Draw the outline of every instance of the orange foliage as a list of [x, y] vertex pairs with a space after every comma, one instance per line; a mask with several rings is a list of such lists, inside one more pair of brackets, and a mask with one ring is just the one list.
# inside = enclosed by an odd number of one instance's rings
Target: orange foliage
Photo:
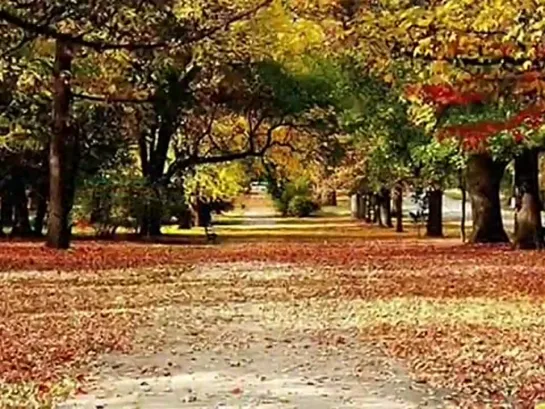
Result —
[[[78, 244], [73, 251], [62, 253], [51, 251], [37, 245], [4, 245], [0, 258], [0, 283], [3, 296], [0, 325], [0, 378], [7, 382], [38, 381], [46, 388], [51, 382], [68, 375], [77, 377], [84, 373], [79, 369], [104, 351], [130, 351], [136, 327], [146, 318], [145, 307], [176, 305], [213, 305], [248, 300], [259, 302], [327, 301], [358, 302], [395, 302], [399, 299], [445, 305], [481, 300], [507, 303], [516, 307], [525, 300], [532, 300], [538, 309], [545, 297], [545, 254], [538, 252], [516, 252], [507, 247], [433, 245], [428, 242], [406, 241], [354, 241], [333, 242], [267, 242], [234, 244], [219, 246], [163, 246]], [[402, 322], [403, 314], [416, 311], [399, 309], [399, 323], [368, 323], [361, 333], [364, 339], [382, 346], [393, 356], [406, 364], [415, 377], [437, 387], [445, 387], [457, 393], [463, 402], [482, 402], [485, 398], [495, 402], [504, 401], [510, 392], [521, 407], [532, 407], [538, 398], [545, 398], [545, 376], [542, 371], [545, 342], [540, 325], [501, 326], [502, 322], [490, 321], [483, 325], [464, 322]], [[311, 267], [308, 274], [291, 278], [273, 277], [264, 282], [224, 277], [213, 283], [183, 279], [196, 263], [258, 262], [255, 267], [280, 263], [288, 266]], [[49, 272], [31, 273], [37, 270], [54, 270]]]
[[521, 129], [523, 127], [531, 129], [537, 129], [545, 124], [545, 106], [536, 105], [525, 109], [505, 122], [483, 122], [474, 124], [470, 124], [451, 126], [443, 128], [439, 135], [440, 138], [451, 137], [455, 137], [461, 140], [465, 149], [470, 150], [476, 150], [483, 149], [488, 139], [502, 132], [510, 132], [516, 143], [522, 143], [525, 137]]

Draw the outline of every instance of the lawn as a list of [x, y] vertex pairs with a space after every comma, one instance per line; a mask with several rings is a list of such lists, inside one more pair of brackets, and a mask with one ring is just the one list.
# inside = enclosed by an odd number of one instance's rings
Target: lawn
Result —
[[[254, 320], [264, 327], [305, 331], [319, 341], [350, 332], [362, 345], [371, 347], [403, 366], [414, 382], [445, 392], [453, 407], [532, 407], [545, 397], [545, 302], [545, 253], [514, 251], [507, 247], [473, 247], [459, 244], [456, 239], [434, 240], [416, 239], [414, 231], [396, 238], [382, 231], [341, 220], [326, 227], [310, 223], [291, 229], [281, 227], [273, 238], [253, 232], [255, 240], [228, 239], [216, 245], [198, 245], [77, 242], [73, 250], [62, 254], [47, 250], [38, 243], [3, 244], [0, 256], [2, 303], [0, 329], [0, 407], [47, 407], [51, 402], [86, 387], [94, 361], [110, 353], [131, 354], [151, 348], [163, 348], [168, 342], [166, 334], [177, 326], [160, 315], [184, 310], [186, 324], [201, 322], [209, 309], [221, 310], [225, 320], [236, 309], [248, 307]], [[183, 327], [176, 336], [195, 336], [194, 331]], [[208, 323], [221, 331], [221, 319]]]

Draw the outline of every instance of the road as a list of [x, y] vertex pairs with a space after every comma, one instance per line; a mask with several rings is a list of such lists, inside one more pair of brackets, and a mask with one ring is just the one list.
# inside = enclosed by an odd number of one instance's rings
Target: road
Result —
[[[459, 222], [462, 217], [462, 201], [451, 197], [447, 195], [443, 195], [443, 220], [446, 222]], [[502, 213], [504, 225], [507, 230], [512, 230], [514, 227], [514, 213], [512, 210], [503, 208]], [[416, 206], [410, 197], [404, 198], [404, 210], [406, 214], [416, 211]], [[471, 225], [472, 217], [471, 204], [468, 197], [466, 209], [466, 222], [469, 227]]]

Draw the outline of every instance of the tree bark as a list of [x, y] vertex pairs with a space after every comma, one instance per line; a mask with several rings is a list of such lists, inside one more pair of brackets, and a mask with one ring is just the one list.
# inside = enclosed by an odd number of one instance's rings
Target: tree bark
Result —
[[401, 184], [397, 184], [394, 189], [394, 209], [396, 220], [396, 232], [401, 233], [404, 231], [403, 226], [403, 187]]
[[140, 234], [151, 236], [161, 236], [161, 227], [163, 215], [162, 197], [161, 192], [170, 183], [166, 180], [165, 170], [168, 152], [173, 137], [177, 130], [181, 109], [187, 101], [190, 83], [199, 72], [199, 68], [195, 67], [183, 76], [173, 72], [166, 77], [165, 87], [156, 92], [156, 101], [154, 107], [157, 132], [152, 132], [153, 143], [149, 143], [145, 134], [141, 135], [139, 141], [139, 150], [142, 167], [142, 172], [155, 194], [146, 207], [146, 211], [141, 224]]
[[322, 202], [324, 206], [337, 206], [337, 195], [335, 190], [327, 190], [329, 191], [325, 191], [323, 195]]
[[373, 211], [372, 194], [368, 193], [365, 196], [366, 210], [365, 219], [366, 223], [372, 223], [373, 219]]
[[382, 220], [380, 216], [380, 207], [378, 195], [374, 192], [371, 196], [372, 210], [372, 223], [375, 224], [375, 223], [379, 225], [380, 226], [382, 226]]
[[210, 204], [203, 200], [199, 198], [196, 202], [195, 206], [196, 216], [197, 216], [196, 225], [200, 227], [206, 227], [210, 226], [211, 222], [211, 208]]
[[163, 211], [162, 205], [160, 201], [159, 197], [154, 197], [149, 200], [145, 207], [145, 212], [142, 222], [141, 220], [140, 235], [148, 237], [156, 237], [162, 234], [161, 230]]
[[1, 213], [0, 217], [1, 221], [0, 222], [2, 229], [3, 234], [3, 227], [13, 227], [13, 204], [12, 200], [11, 195], [7, 187], [2, 194], [1, 202]]
[[391, 194], [390, 190], [386, 188], [382, 188], [379, 194], [379, 206], [380, 220], [379, 225], [387, 227], [393, 227], [392, 219], [391, 204]]
[[44, 223], [45, 218], [47, 211], [47, 201], [46, 192], [39, 191], [39, 194], [37, 208], [35, 217], [34, 228], [34, 235], [41, 237], [43, 233]]
[[193, 226], [193, 212], [189, 208], [183, 211], [182, 211], [180, 215], [179, 216], [179, 228], [182, 229], [188, 230], [192, 228]]
[[29, 220], [28, 199], [25, 189], [24, 182], [20, 176], [21, 175], [14, 174], [11, 186], [11, 189], [14, 199], [15, 219], [11, 235], [15, 237], [27, 237], [31, 235], [32, 231]]
[[433, 189], [428, 192], [428, 215], [426, 229], [426, 235], [429, 237], [443, 237], [442, 218], [442, 214], [443, 192], [441, 189]]
[[365, 220], [367, 215], [367, 195], [365, 194], [360, 194], [359, 197], [359, 209], [358, 218], [362, 220]]
[[460, 186], [462, 197], [462, 211], [460, 229], [461, 238], [463, 243], [467, 242], [466, 241], [466, 221], [467, 199], [467, 189], [466, 191], [465, 181], [462, 172], [460, 172]]
[[509, 242], [509, 239], [504, 229], [501, 212], [500, 199], [500, 185], [507, 163], [495, 161], [487, 154], [475, 154], [469, 157], [467, 167], [467, 185], [471, 201], [473, 221], [473, 230], [470, 238], [470, 242], [475, 243], [500, 243]]
[[515, 181], [518, 200], [519, 205], [516, 210], [516, 225], [514, 243], [516, 248], [523, 249], [539, 249], [543, 247], [543, 233], [541, 215], [542, 205], [539, 193], [539, 172], [538, 165], [539, 151], [536, 149], [525, 149], [515, 160]]
[[351, 196], [351, 215], [353, 219], [359, 219], [360, 211], [360, 193], [356, 193]]
[[50, 212], [48, 222], [47, 246], [56, 249], [67, 249], [70, 244], [70, 235], [69, 216], [73, 200], [73, 186], [75, 175], [73, 151], [75, 144], [75, 138], [70, 125], [71, 89], [71, 70], [73, 55], [73, 46], [58, 39], [56, 45], [56, 52], [53, 77], [54, 76], [53, 131], [50, 143], [49, 159], [50, 173]]

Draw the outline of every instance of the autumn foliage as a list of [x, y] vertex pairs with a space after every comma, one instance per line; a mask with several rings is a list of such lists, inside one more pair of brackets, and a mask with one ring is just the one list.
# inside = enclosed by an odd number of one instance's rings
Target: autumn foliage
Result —
[[461, 140], [466, 150], [481, 150], [486, 147], [486, 143], [490, 138], [503, 132], [509, 133], [517, 144], [522, 143], [525, 139], [524, 129], [535, 130], [539, 128], [545, 124], [544, 107], [540, 106], [533, 106], [523, 110], [505, 122], [482, 122], [475, 124], [469, 124], [445, 127], [441, 130], [440, 137], [455, 137]]
[[[415, 379], [453, 392], [456, 402], [472, 407], [478, 402], [502, 402], [512, 398], [524, 408], [545, 397], [544, 342], [541, 331], [544, 313], [541, 301], [545, 296], [544, 257], [541, 253], [517, 253], [506, 247], [468, 247], [444, 243], [435, 245], [413, 241], [353, 241], [349, 242], [268, 242], [207, 246], [161, 246], [80, 244], [70, 253], [53, 252], [36, 245], [7, 245], [1, 255], [2, 320], [0, 324], [0, 372], [5, 383], [36, 381], [45, 392], [56, 382], [66, 377], [82, 379], [87, 367], [101, 354], [112, 351], [128, 352], [132, 347], [139, 327], [156, 307], [211, 305], [251, 302], [276, 303], [295, 306], [302, 301], [309, 304], [301, 311], [301, 326], [310, 325], [304, 314], [319, 307], [318, 317], [348, 309], [355, 312], [353, 324], [363, 340], [378, 345], [409, 368]], [[257, 278], [264, 271], [287, 270], [290, 274], [270, 277], [265, 281], [250, 277], [235, 278], [227, 272], [240, 263], [251, 263]], [[223, 268], [226, 273], [210, 281], [198, 275], [209, 270], [207, 266]], [[337, 323], [326, 321], [333, 329]]]
[[[458, 125], [451, 125], [440, 128], [438, 134], [439, 139], [454, 138], [459, 140], [466, 151], [480, 151], [485, 150], [490, 138], [504, 132], [510, 134], [516, 144], [522, 143], [526, 138], [525, 131], [537, 130], [545, 124], [545, 106], [541, 103], [534, 103], [504, 121], [485, 121], [473, 123], [470, 122]], [[462, 86], [458, 88], [449, 84], [429, 84], [412, 86], [407, 89], [406, 94], [409, 98], [417, 98], [426, 103], [434, 106], [439, 117], [447, 112], [448, 107], [464, 107], [474, 104], [487, 103], [487, 95], [476, 91], [465, 91]], [[521, 77], [520, 84], [522, 90], [532, 90], [533, 84], [537, 80], [534, 73], [527, 73]]]

